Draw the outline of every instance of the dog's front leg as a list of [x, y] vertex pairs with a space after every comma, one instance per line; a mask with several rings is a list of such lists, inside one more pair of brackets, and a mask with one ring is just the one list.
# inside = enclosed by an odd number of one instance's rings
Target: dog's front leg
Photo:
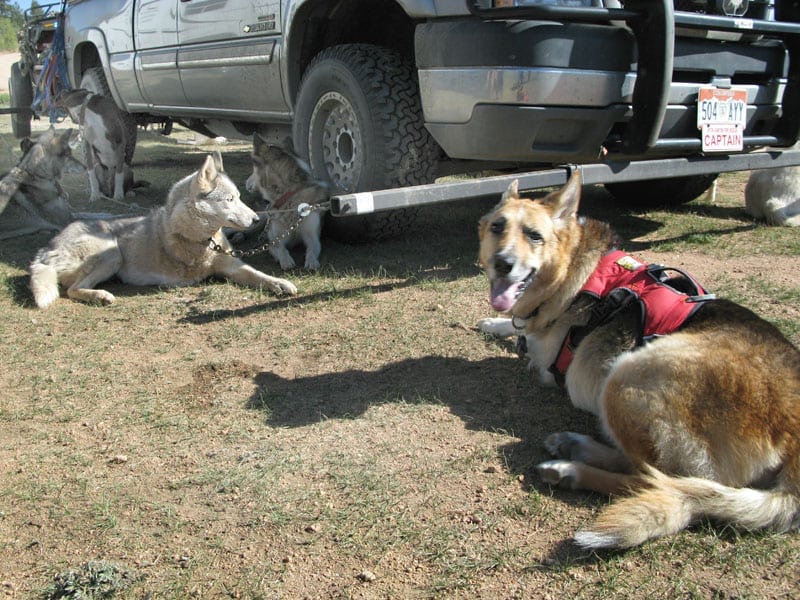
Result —
[[520, 330], [514, 327], [512, 320], [513, 319], [501, 317], [495, 318], [485, 318], [478, 321], [477, 325], [479, 330], [483, 333], [502, 338], [506, 338], [520, 334]]
[[270, 254], [277, 260], [283, 270], [288, 270], [294, 268], [296, 264], [290, 253], [283, 243], [278, 244], [269, 249]]
[[119, 202], [123, 202], [125, 197], [124, 186], [124, 181], [125, 177], [124, 170], [124, 166], [120, 166], [114, 176], [114, 200]]
[[103, 169], [92, 147], [91, 147], [87, 141], [85, 150], [87, 165], [87, 173], [89, 178], [90, 190], [90, 202], [94, 202], [104, 198], [97, 173], [97, 169]]
[[122, 256], [117, 249], [110, 247], [98, 248], [96, 253], [87, 258], [77, 277], [66, 290], [69, 298], [85, 302], [108, 305], [115, 301], [114, 295], [105, 290], [93, 288], [99, 283], [108, 280], [118, 272], [123, 262]]
[[288, 280], [273, 277], [255, 269], [238, 259], [231, 257], [225, 257], [230, 260], [218, 265], [219, 269], [219, 274], [238, 284], [257, 288], [266, 287], [278, 294], [287, 294], [294, 295], [298, 292], [296, 286]]
[[306, 248], [305, 263], [305, 268], [311, 270], [318, 270], [320, 266], [319, 258], [321, 251], [320, 235], [321, 231], [321, 218], [319, 212], [312, 212], [307, 218], [300, 231], [301, 238]]

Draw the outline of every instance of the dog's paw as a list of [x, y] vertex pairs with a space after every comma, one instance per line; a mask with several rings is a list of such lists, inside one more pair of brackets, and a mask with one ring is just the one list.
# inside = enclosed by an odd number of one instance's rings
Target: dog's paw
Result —
[[298, 290], [294, 284], [287, 280], [279, 279], [275, 279], [270, 285], [274, 292], [279, 294], [296, 295]]
[[314, 257], [307, 257], [305, 263], [305, 269], [310, 270], [317, 271], [320, 267], [320, 263], [318, 258]]
[[546, 438], [544, 444], [545, 448], [551, 455], [559, 458], [586, 462], [586, 451], [590, 446], [593, 441], [590, 437], [582, 434], [571, 432], [558, 432], [550, 435]]
[[115, 300], [115, 296], [109, 292], [105, 290], [94, 290], [94, 302], [104, 306], [112, 304]]
[[535, 468], [538, 475], [543, 482], [565, 489], [576, 489], [576, 485], [578, 480], [578, 474], [575, 463], [570, 461], [558, 460], [552, 460], [538, 464]]
[[499, 337], [509, 337], [519, 333], [513, 326], [511, 319], [507, 318], [485, 318], [479, 320], [477, 324], [479, 330], [483, 333]]
[[287, 257], [282, 257], [279, 262], [280, 262], [280, 267], [284, 270], [288, 270], [293, 269], [296, 265], [295, 261], [287, 253]]

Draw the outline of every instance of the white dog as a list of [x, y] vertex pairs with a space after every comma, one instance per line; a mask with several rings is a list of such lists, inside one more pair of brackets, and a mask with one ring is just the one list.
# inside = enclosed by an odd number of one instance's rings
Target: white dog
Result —
[[772, 225], [800, 226], [800, 166], [786, 167], [753, 171], [750, 176], [745, 189], [745, 208], [746, 212], [757, 219], [763, 220]]

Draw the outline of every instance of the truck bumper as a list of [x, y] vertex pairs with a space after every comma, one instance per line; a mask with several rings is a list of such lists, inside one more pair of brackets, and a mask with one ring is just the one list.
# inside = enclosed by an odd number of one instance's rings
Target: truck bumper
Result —
[[636, 39], [627, 28], [614, 24], [564, 23], [533, 21], [485, 21], [467, 20], [423, 23], [417, 27], [415, 45], [423, 109], [428, 129], [450, 158], [548, 163], [597, 161], [601, 156], [616, 155], [626, 160], [670, 156], [685, 156], [700, 151], [700, 137], [695, 123], [698, 87], [709, 85], [744, 87], [747, 91], [748, 123], [745, 133], [745, 146], [782, 145], [775, 131], [781, 113], [781, 101], [787, 80], [787, 53], [779, 39], [760, 44], [728, 42], [693, 37], [676, 39], [670, 83], [666, 87], [664, 112], [657, 125], [658, 139], [643, 148], [630, 149], [622, 143], [633, 115], [638, 55]]

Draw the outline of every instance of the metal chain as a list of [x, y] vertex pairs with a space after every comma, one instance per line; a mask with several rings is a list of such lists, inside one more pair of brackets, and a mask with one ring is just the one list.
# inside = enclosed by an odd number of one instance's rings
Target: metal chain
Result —
[[303, 220], [309, 216], [312, 212], [319, 210], [330, 210], [330, 202], [325, 202], [312, 205], [305, 203], [300, 204], [296, 209], [288, 209], [267, 211], [267, 221], [261, 234], [259, 239], [267, 233], [270, 224], [269, 215], [280, 212], [297, 212], [297, 219], [290, 225], [288, 229], [275, 238], [257, 247], [245, 250], [237, 250], [239, 249], [228, 250], [220, 245], [211, 238], [209, 240], [209, 247], [216, 252], [229, 255], [238, 258], [248, 257], [268, 251], [271, 248], [275, 247], [290, 237], [295, 230], [299, 227]]

